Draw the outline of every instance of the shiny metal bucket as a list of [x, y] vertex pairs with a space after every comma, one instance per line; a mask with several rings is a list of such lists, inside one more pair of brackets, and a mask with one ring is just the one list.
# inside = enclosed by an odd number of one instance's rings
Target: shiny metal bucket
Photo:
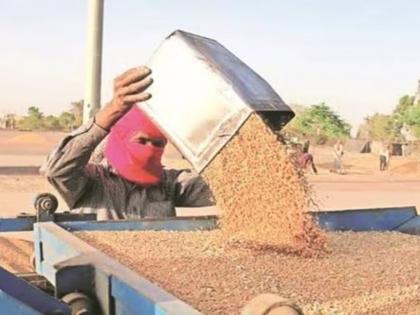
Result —
[[201, 172], [235, 134], [253, 111], [262, 116], [270, 128], [277, 131], [293, 118], [294, 114], [267, 82], [223, 46], [214, 40], [178, 30], [168, 36], [153, 55], [147, 65], [152, 69], [154, 82], [149, 90], [152, 95], [151, 99], [140, 105], [147, 113], [161, 128], [170, 140], [190, 162], [197, 171]]

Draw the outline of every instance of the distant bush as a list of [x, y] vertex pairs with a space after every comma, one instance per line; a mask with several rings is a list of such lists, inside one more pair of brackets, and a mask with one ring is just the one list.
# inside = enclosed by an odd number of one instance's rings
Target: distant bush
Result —
[[295, 118], [289, 123], [285, 129], [285, 131], [302, 137], [311, 138], [318, 144], [323, 144], [331, 140], [344, 138], [348, 138], [350, 135], [351, 126], [346, 122], [327, 105], [322, 103], [317, 105], [313, 105], [304, 109], [297, 113]]
[[82, 122], [83, 104], [83, 100], [78, 102], [73, 102], [71, 105], [71, 110], [67, 112], [63, 112], [57, 117], [53, 115], [49, 115], [45, 117], [38, 107], [30, 106], [28, 109], [27, 115], [17, 122], [17, 128], [21, 130], [49, 130], [66, 131], [70, 131], [80, 126]]
[[358, 138], [373, 140], [397, 142], [404, 141], [406, 136], [402, 131], [405, 130], [413, 137], [420, 139], [420, 103], [415, 104], [413, 96], [405, 95], [400, 98], [398, 103], [392, 113], [388, 115], [376, 113], [365, 118], [365, 122], [360, 126], [358, 133]]

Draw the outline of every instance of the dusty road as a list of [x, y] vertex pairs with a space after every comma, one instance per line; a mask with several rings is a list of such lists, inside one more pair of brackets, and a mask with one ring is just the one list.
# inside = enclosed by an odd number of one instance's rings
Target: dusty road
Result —
[[[313, 185], [316, 197], [320, 205], [320, 210], [336, 210], [370, 208], [389, 207], [415, 206], [420, 210], [420, 180], [409, 178], [392, 178], [356, 177], [348, 178], [335, 176], [323, 177], [320, 176], [315, 178], [311, 177], [310, 181]], [[16, 215], [22, 212], [29, 212], [33, 209], [32, 204], [33, 200], [37, 193], [46, 192], [55, 192], [45, 179], [37, 175], [18, 175], [0, 175], [0, 200], [2, 200], [0, 211], [0, 216], [7, 216]], [[189, 214], [196, 213], [209, 214], [214, 211], [209, 208], [199, 210], [187, 209], [183, 212]], [[60, 199], [60, 210], [67, 210], [64, 202]]]
[[[328, 169], [332, 162], [330, 147], [316, 147], [312, 149], [319, 169], [319, 175], [309, 175], [309, 181], [313, 184], [314, 190], [322, 210], [331, 210], [403, 206], [420, 206], [420, 174], [420, 163], [412, 159], [396, 157], [391, 159], [391, 168], [389, 172], [381, 173], [377, 171], [378, 161], [377, 157], [369, 154], [345, 153], [344, 163], [347, 173], [346, 175], [339, 175], [331, 174]], [[0, 198], [1, 202], [0, 216], [15, 215], [23, 211], [31, 211], [33, 198], [38, 193], [50, 191], [54, 192], [48, 183], [37, 174], [37, 169], [43, 162], [46, 156], [64, 135], [64, 133], [0, 131]], [[185, 160], [181, 160], [179, 154], [171, 145], [165, 154], [167, 165], [180, 168], [189, 166]], [[210, 214], [214, 209], [201, 209], [201, 213]], [[60, 202], [60, 209], [66, 209], [65, 203]], [[195, 212], [187, 211], [186, 213], [190, 214]]]
[[354, 209], [392, 207], [415, 206], [420, 210], [420, 179], [413, 177], [407, 177], [403, 178], [386, 176], [330, 176], [325, 178], [321, 177], [315, 178], [311, 177], [311, 182], [313, 185], [322, 210], [333, 210]]

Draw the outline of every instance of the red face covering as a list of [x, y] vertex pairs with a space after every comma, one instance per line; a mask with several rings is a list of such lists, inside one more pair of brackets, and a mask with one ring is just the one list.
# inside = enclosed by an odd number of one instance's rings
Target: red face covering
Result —
[[120, 175], [128, 180], [144, 186], [151, 186], [159, 183], [163, 172], [163, 167], [161, 163], [161, 159], [164, 148], [155, 147], [151, 144], [140, 144], [131, 140], [138, 132], [142, 132], [152, 139], [163, 139], [166, 141], [165, 137], [149, 118], [137, 106], [133, 106], [111, 129], [105, 151], [105, 155], [111, 166], [115, 168]]

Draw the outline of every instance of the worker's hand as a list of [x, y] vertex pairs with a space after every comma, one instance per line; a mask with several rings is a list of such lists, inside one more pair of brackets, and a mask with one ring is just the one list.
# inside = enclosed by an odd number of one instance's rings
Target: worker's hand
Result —
[[146, 89], [154, 82], [150, 76], [151, 70], [143, 65], [139, 67], [131, 69], [114, 79], [114, 92], [113, 99], [100, 111], [96, 114], [95, 119], [96, 124], [105, 129], [108, 130], [136, 103], [145, 101], [151, 97], [150, 93], [146, 93]]

